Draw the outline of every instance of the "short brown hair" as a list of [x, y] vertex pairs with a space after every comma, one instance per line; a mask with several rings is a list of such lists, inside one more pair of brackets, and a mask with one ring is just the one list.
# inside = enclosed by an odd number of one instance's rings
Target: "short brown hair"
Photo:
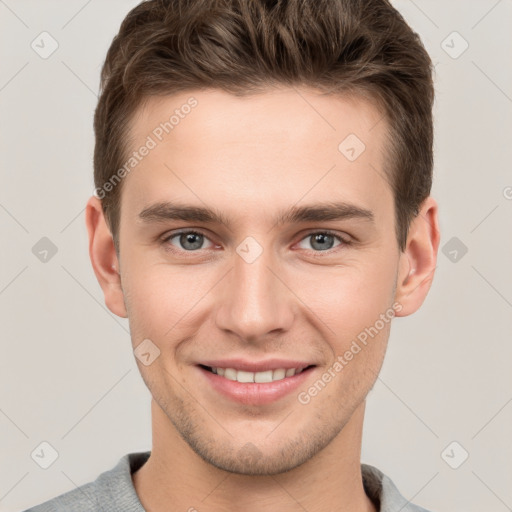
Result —
[[394, 193], [396, 237], [401, 252], [405, 249], [410, 222], [431, 190], [433, 159], [433, 132], [432, 109], [434, 94], [432, 79], [432, 62], [419, 38], [387, 0], [147, 0], [134, 7], [124, 19], [109, 49], [101, 73], [101, 93], [94, 117], [95, 142], [94, 159], [94, 177], [96, 190], [102, 190], [102, 207], [117, 248], [122, 182], [108, 188], [108, 193], [102, 188], [126, 161], [130, 144], [129, 131], [132, 117], [144, 100], [151, 96], [172, 94], [187, 90], [215, 88], [240, 96], [261, 92], [273, 85], [312, 87], [326, 94], [356, 94], [373, 100], [381, 109], [389, 126], [386, 176]]

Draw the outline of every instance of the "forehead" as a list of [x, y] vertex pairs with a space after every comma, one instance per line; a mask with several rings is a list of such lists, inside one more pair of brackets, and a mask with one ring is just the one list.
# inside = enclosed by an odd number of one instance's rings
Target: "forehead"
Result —
[[238, 97], [219, 90], [193, 90], [170, 96], [148, 98], [136, 113], [131, 125], [131, 151], [138, 153], [136, 163], [125, 179], [121, 209], [133, 214], [154, 203], [175, 200], [184, 203], [211, 207], [225, 212], [226, 216], [254, 218], [254, 214], [263, 215], [271, 210], [282, 211], [293, 204], [345, 200], [376, 212], [392, 207], [393, 197], [384, 170], [387, 125], [381, 113], [372, 103], [354, 97], [322, 96], [316, 90], [283, 88], [249, 96]]

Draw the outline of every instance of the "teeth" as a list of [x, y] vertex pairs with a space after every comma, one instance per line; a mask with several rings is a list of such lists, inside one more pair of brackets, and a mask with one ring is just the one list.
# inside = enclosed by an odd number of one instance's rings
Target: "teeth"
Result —
[[286, 370], [284, 369], [277, 369], [273, 371], [272, 376], [272, 380], [281, 380], [285, 378]]
[[230, 368], [226, 368], [224, 373], [224, 377], [227, 379], [232, 380], [237, 380], [237, 371], [234, 369]]
[[255, 373], [251, 372], [243, 371], [238, 371], [236, 374], [236, 380], [243, 383], [254, 382]]
[[293, 368], [289, 369], [279, 368], [281, 369], [270, 370], [259, 372], [251, 372], [233, 369], [234, 368], [211, 368], [212, 372], [229, 380], [236, 381], [243, 383], [267, 383], [284, 379], [284, 378], [293, 376], [302, 372], [304, 368], [296, 369]]
[[[254, 373], [254, 382], [259, 383], [268, 383], [273, 381], [273, 371], [271, 370], [267, 370], [269, 371], [265, 371]], [[280, 370], [276, 370], [276, 372], [278, 371]]]

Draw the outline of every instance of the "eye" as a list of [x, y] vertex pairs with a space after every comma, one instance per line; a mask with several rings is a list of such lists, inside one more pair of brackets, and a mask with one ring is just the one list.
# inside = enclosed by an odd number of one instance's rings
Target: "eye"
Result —
[[[183, 230], [185, 231], [174, 232], [166, 235], [162, 238], [162, 242], [166, 250], [173, 252], [182, 252], [197, 253], [201, 249], [211, 249], [217, 246], [204, 234], [198, 231], [192, 230]], [[309, 250], [315, 253], [330, 252], [340, 246], [350, 246], [351, 240], [346, 240], [338, 234], [328, 231], [317, 231], [308, 233], [299, 243], [299, 248]], [[209, 247], [204, 246], [205, 242], [210, 243]], [[310, 247], [303, 246], [309, 243]], [[339, 242], [335, 245], [336, 240]], [[172, 241], [176, 238], [176, 242]]]
[[[164, 244], [168, 244], [172, 247], [176, 247], [171, 242], [173, 239], [178, 238], [177, 242], [179, 245], [178, 250], [182, 250], [190, 252], [195, 252], [199, 249], [205, 248], [203, 246], [205, 240], [209, 240], [205, 235], [199, 232], [195, 231], [182, 231], [180, 232], [174, 233], [167, 236], [162, 240]], [[212, 247], [215, 245], [211, 242], [210, 242]]]
[[[302, 243], [310, 241], [311, 245], [313, 248], [314, 252], [320, 252], [332, 250], [334, 242], [337, 240], [341, 243], [333, 247], [338, 247], [341, 245], [350, 245], [351, 242], [349, 240], [345, 240], [340, 236], [333, 233], [329, 231], [321, 231], [309, 233], [306, 237], [302, 239], [300, 243]], [[300, 247], [303, 248], [308, 249], [310, 248], [304, 247]]]

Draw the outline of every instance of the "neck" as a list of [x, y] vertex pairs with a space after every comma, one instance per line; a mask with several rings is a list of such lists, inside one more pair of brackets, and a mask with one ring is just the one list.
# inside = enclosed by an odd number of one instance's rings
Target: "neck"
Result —
[[287, 472], [268, 476], [252, 476], [231, 473], [215, 467], [200, 458], [179, 435], [160, 407], [152, 399], [153, 441], [151, 455], [148, 460], [132, 477], [135, 489], [144, 508], [153, 512], [167, 511], [172, 503], [174, 509], [187, 511], [232, 512], [243, 510], [249, 512], [263, 512], [279, 510], [285, 512], [301, 509], [311, 512], [334, 510], [341, 512], [376, 512], [376, 508], [365, 494], [362, 481], [360, 460], [362, 429], [365, 401], [358, 407], [337, 437], [326, 447], [305, 463]]

